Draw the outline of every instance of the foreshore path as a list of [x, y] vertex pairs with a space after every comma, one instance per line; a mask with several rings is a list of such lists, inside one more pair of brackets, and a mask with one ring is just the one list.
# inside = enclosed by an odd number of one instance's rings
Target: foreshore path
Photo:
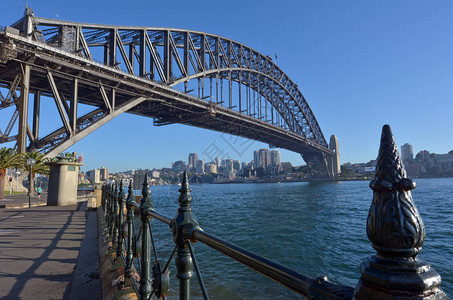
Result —
[[101, 285], [99, 277], [99, 262], [97, 240], [97, 228], [96, 211], [86, 211], [87, 202], [80, 202], [76, 205], [66, 206], [36, 206], [28, 209], [28, 198], [24, 195], [20, 197], [15, 197], [14, 202], [20, 207], [26, 204], [25, 208], [0, 208], [0, 299], [102, 299]]

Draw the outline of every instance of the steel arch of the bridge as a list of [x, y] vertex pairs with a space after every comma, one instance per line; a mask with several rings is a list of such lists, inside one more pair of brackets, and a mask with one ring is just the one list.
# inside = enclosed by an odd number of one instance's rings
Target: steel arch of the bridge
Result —
[[[302, 136], [323, 147], [328, 146], [317, 121], [308, 103], [297, 86], [270, 58], [249, 47], [227, 38], [202, 32], [169, 28], [157, 28], [85, 24], [34, 17], [34, 38], [91, 60], [101, 60], [105, 64], [122, 70], [126, 72], [174, 87], [184, 84], [184, 91], [189, 92], [190, 81], [198, 81], [198, 97], [233, 108], [233, 93], [238, 95], [236, 107], [241, 111], [273, 123]], [[261, 106], [258, 113], [251, 110], [251, 99], [246, 103], [242, 98], [252, 97], [250, 90], [241, 91], [241, 85], [252, 90], [257, 99], [255, 105]], [[219, 91], [223, 86], [223, 79], [228, 82], [227, 99], [223, 99], [224, 91]], [[209, 95], [205, 93], [205, 79], [209, 80]], [[233, 81], [238, 85], [239, 92], [231, 90]], [[279, 125], [275, 119], [283, 119]]]
[[[201, 32], [167, 28], [153, 28], [86, 24], [38, 18], [28, 9], [23, 19], [4, 29], [3, 38], [0, 44], [0, 85], [9, 89], [7, 96], [0, 95], [0, 109], [13, 105], [17, 107], [5, 131], [0, 133], [0, 142], [12, 141], [16, 137], [20, 151], [24, 151], [28, 136], [29, 141], [28, 150], [39, 149], [51, 156], [64, 150], [94, 130], [120, 114], [126, 112], [155, 118], [155, 125], [181, 123], [224, 132], [258, 140], [302, 154], [312, 173], [317, 173], [320, 177], [333, 176], [329, 161], [335, 154], [328, 147], [317, 121], [298, 87], [270, 58], [244, 45], [222, 37]], [[62, 127], [44, 137], [39, 137], [40, 96], [53, 97], [62, 122]], [[27, 123], [28, 93], [34, 93], [33, 129]], [[96, 108], [91, 112], [79, 117], [77, 113], [77, 103], [92, 105]], [[15, 137], [10, 136], [12, 126], [19, 119], [19, 134]], [[18, 88], [21, 92], [20, 97], [15, 94]]]

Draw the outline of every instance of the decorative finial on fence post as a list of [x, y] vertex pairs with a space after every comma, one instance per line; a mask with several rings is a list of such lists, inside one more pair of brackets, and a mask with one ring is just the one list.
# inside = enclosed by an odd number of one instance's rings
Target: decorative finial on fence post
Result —
[[128, 194], [126, 202], [127, 216], [126, 215], [127, 229], [127, 239], [126, 243], [127, 247], [126, 252], [127, 250], [126, 259], [126, 269], [125, 271], [127, 276], [131, 276], [132, 272], [133, 254], [134, 233], [133, 224], [133, 208], [135, 203], [135, 199], [132, 184], [132, 179], [129, 182]]
[[142, 227], [141, 226], [142, 234], [142, 245], [141, 255], [142, 253], [140, 275], [139, 300], [147, 300], [152, 291], [151, 268], [151, 236], [149, 224], [150, 218], [148, 212], [153, 209], [153, 203], [150, 196], [151, 195], [151, 191], [148, 184], [148, 173], [145, 174], [142, 191], [142, 196], [140, 208]]
[[124, 221], [124, 206], [126, 197], [124, 192], [123, 181], [122, 179], [120, 182], [118, 198], [118, 204], [119, 208], [118, 213], [118, 228], [117, 247], [116, 254], [117, 259], [121, 257], [121, 254], [123, 250], [124, 234], [124, 229], [123, 225]]
[[179, 190], [180, 194], [178, 199], [179, 203], [178, 213], [172, 221], [171, 226], [173, 234], [173, 238], [177, 247], [175, 263], [177, 268], [177, 275], [176, 275], [180, 282], [179, 289], [180, 299], [189, 299], [190, 295], [190, 281], [193, 274], [193, 262], [189, 251], [188, 244], [192, 239], [192, 234], [196, 229], [201, 230], [194, 214], [193, 214], [191, 205], [192, 199], [190, 192], [188, 176], [186, 171], [184, 171], [181, 186]]
[[119, 194], [118, 189], [118, 185], [119, 184], [115, 183], [113, 198], [113, 215], [112, 213], [113, 221], [113, 231], [112, 246], [117, 243], [118, 231], [119, 233], [118, 224], [118, 196]]
[[447, 299], [446, 295], [440, 288], [441, 279], [438, 273], [431, 269], [429, 265], [416, 257], [420, 250], [425, 238], [425, 227], [412, 198], [410, 190], [415, 189], [415, 183], [406, 177], [406, 173], [402, 163], [389, 125], [384, 125], [382, 132], [381, 141], [377, 162], [375, 179], [370, 182], [370, 186], [373, 191], [373, 199], [370, 209], [367, 222], [367, 235], [378, 254], [368, 258], [361, 266], [362, 275], [356, 289], [355, 299], [394, 299], [402, 297], [406, 299]]
[[184, 171], [182, 180], [181, 187], [179, 190], [180, 194], [178, 200], [178, 201], [180, 205], [180, 209], [187, 210], [192, 210], [191, 207], [192, 198], [191, 194], [191, 190], [189, 186], [188, 178], [187, 173], [188, 172]]

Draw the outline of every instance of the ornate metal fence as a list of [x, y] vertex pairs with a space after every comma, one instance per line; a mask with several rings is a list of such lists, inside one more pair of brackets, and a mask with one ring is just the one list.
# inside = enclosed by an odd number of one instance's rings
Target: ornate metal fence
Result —
[[[195, 271], [204, 299], [209, 299], [194, 253], [193, 243], [200, 242], [230, 257], [301, 295], [311, 299], [390, 299], [449, 299], [440, 288], [440, 275], [427, 264], [416, 257], [425, 238], [424, 225], [412, 199], [410, 190], [415, 188], [415, 183], [407, 178], [402, 164], [389, 126], [385, 124], [382, 134], [375, 179], [369, 184], [374, 193], [367, 224], [367, 234], [378, 254], [367, 259], [361, 266], [362, 275], [356, 288], [330, 283], [325, 275], [315, 279], [307, 277], [279, 264], [220, 239], [204, 231], [200, 226], [192, 212], [192, 199], [186, 172], [184, 172], [179, 199], [179, 206], [176, 217], [171, 219], [160, 214], [154, 210], [147, 176], [145, 176], [140, 204], [136, 203], [131, 184], [126, 198], [122, 182], [118, 185], [103, 185], [102, 201], [109, 233], [112, 240], [112, 247], [116, 247], [116, 260], [122, 259], [125, 263], [125, 276], [131, 280], [140, 300], [146, 300], [154, 296], [165, 299], [170, 282], [168, 267], [174, 257], [179, 283], [179, 299], [190, 299], [190, 281]], [[167, 262], [163, 266], [158, 259], [151, 224], [152, 217], [170, 226], [175, 246]], [[134, 214], [140, 215], [141, 225], [138, 234], [134, 225]], [[138, 268], [133, 267], [136, 259]]]

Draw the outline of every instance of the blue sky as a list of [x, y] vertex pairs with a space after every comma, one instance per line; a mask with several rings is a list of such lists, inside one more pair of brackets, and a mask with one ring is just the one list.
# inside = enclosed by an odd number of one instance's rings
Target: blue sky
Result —
[[[218, 34], [245, 44], [266, 55], [277, 56], [277, 63], [298, 85], [311, 107], [327, 140], [332, 133], [338, 137], [342, 162], [365, 162], [376, 158], [382, 125], [391, 124], [398, 147], [407, 142], [413, 145], [415, 153], [424, 149], [437, 153], [446, 153], [453, 148], [453, 1], [230, 1], [226, 2], [204, 1], [80, 1], [27, 1], [37, 16], [73, 21], [106, 24], [183, 28]], [[268, 146], [258, 142], [247, 144], [248, 148], [234, 149], [234, 139], [215, 132], [179, 125], [153, 127], [151, 119], [123, 114], [73, 146], [68, 150], [84, 154], [85, 170], [103, 166], [115, 171], [133, 168], [148, 168], [170, 166], [174, 160], [187, 160], [189, 152], [203, 153], [213, 142], [232, 158], [249, 161], [253, 158], [253, 150]], [[0, 26], [9, 25], [21, 17], [25, 6], [23, 1], [3, 0], [0, 15]], [[282, 150], [282, 160], [301, 166], [304, 162], [298, 154]], [[57, 114], [42, 123], [42, 133], [49, 132], [58, 125]], [[0, 124], [2, 131], [9, 117], [7, 109], [0, 112]], [[48, 116], [55, 109], [49, 105]]]

